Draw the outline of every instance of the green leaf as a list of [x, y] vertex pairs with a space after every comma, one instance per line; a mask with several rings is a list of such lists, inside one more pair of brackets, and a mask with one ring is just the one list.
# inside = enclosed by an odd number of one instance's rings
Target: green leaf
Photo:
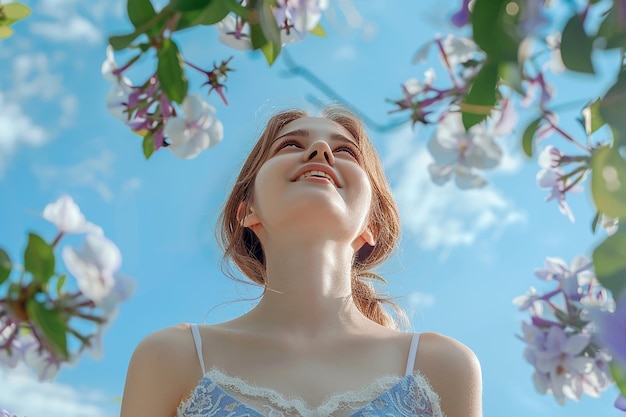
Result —
[[482, 68], [473, 81], [469, 91], [461, 104], [463, 124], [467, 130], [471, 127], [487, 118], [494, 106], [497, 100], [497, 91], [496, 87], [499, 79], [498, 66], [488, 62]]
[[28, 6], [18, 3], [12, 3], [4, 5], [0, 5], [0, 9], [5, 17], [0, 20], [7, 24], [11, 24], [15, 22], [23, 19], [27, 17], [31, 14], [31, 10]]
[[626, 219], [626, 162], [617, 150], [608, 146], [604, 146], [593, 153], [591, 160], [591, 189], [595, 205], [599, 211], [608, 216], [614, 218]]
[[617, 140], [625, 138], [626, 136], [626, 117], [624, 116], [626, 113], [626, 71], [621, 71], [614, 85], [612, 86], [601, 100], [599, 108], [600, 114], [602, 119], [611, 126], [614, 131], [618, 132]]
[[154, 152], [154, 138], [152, 132], [149, 131], [144, 137], [142, 146], [144, 155], [147, 161], [150, 157], [151, 157]]
[[594, 233], [595, 234], [602, 215], [601, 214], [599, 211], [597, 211], [592, 221], [591, 226], [592, 233]]
[[605, 122], [602, 118], [600, 111], [600, 99], [598, 98], [583, 109], [582, 114], [583, 119], [584, 123], [584, 127], [587, 135], [591, 135], [603, 126]]
[[9, 37], [13, 35], [14, 32], [13, 29], [7, 26], [0, 26], [0, 39], [4, 39]]
[[516, 23], [513, 19], [506, 11], [506, 7], [510, 2], [510, 0], [475, 0], [473, 10], [471, 16], [473, 33], [473, 37], [476, 43], [489, 57], [494, 62], [508, 61], [517, 62], [517, 53], [520, 41], [516, 31], [517, 27]]
[[274, 44], [266, 39], [260, 25], [250, 25], [250, 33], [253, 49], [260, 49], [266, 58], [269, 65], [272, 65], [281, 50], [276, 51], [274, 48]]
[[314, 28], [309, 31], [311, 34], [319, 37], [324, 38], [327, 36], [326, 32], [322, 26], [322, 25], [318, 23]]
[[618, 365], [614, 360], [610, 364], [610, 369], [611, 375], [623, 396], [626, 396], [626, 370]]
[[9, 256], [6, 251], [0, 248], [0, 285], [2, 285], [8, 278], [11, 272], [12, 268], [12, 264]]
[[57, 282], [56, 288], [57, 296], [59, 296], [61, 295], [62, 289], [66, 281], [67, 276], [68, 275], [64, 274], [60, 276], [59, 275]]
[[539, 125], [543, 118], [543, 116], [541, 116], [529, 123], [529, 124], [524, 131], [522, 141], [522, 148], [524, 152], [527, 157], [532, 157], [534, 148], [534, 137], [537, 129]]
[[626, 232], [623, 228], [618, 230], [615, 234], [606, 238], [593, 252], [593, 261], [595, 273], [597, 278], [603, 286], [611, 291], [614, 299], [617, 299], [618, 295], [626, 289]]
[[230, 11], [228, 3], [229, 0], [212, 0], [204, 9], [187, 12], [182, 14], [175, 29], [179, 30], [199, 25], [213, 25], [223, 20]]
[[156, 15], [154, 8], [150, 0], [128, 0], [127, 5], [127, 10], [128, 16], [131, 22], [134, 26], [136, 28], [146, 23]]
[[616, 10], [622, 7], [620, 2], [614, 2], [613, 6], [602, 22], [595, 37], [604, 38], [606, 42], [604, 46], [605, 49], [623, 48], [626, 47], [626, 24], [621, 17], [621, 10]]
[[34, 279], [44, 285], [47, 283], [54, 273], [55, 265], [55, 259], [52, 247], [48, 244], [39, 236], [33, 233], [30, 233], [26, 249], [24, 255], [24, 266], [25, 270], [33, 275]]
[[188, 81], [184, 71], [184, 62], [182, 57], [179, 52], [177, 45], [170, 38], [165, 38], [158, 53], [157, 75], [163, 91], [169, 99], [177, 103], [181, 104], [187, 94], [188, 86]]
[[261, 49], [268, 41], [265, 36], [259, 24], [254, 24], [250, 23], [250, 37], [253, 49]]
[[26, 301], [26, 310], [29, 317], [42, 332], [56, 353], [60, 354], [66, 361], [69, 357], [67, 346], [67, 341], [66, 326], [61, 313], [57, 310], [49, 309], [42, 304], [31, 298]]
[[243, 18], [247, 20], [249, 16], [251, 10], [244, 6], [243, 6], [236, 0], [224, 0], [226, 5], [229, 9], [230, 11]]
[[523, 76], [522, 71], [519, 65], [515, 62], [502, 62], [499, 66], [499, 76], [508, 86], [516, 91], [522, 95], [526, 95], [522, 87], [522, 82]]
[[172, 10], [179, 12], [185, 12], [194, 11], [202, 9], [216, 0], [170, 0], [170, 5]]
[[141, 33], [137, 31], [132, 33], [124, 35], [115, 35], [109, 37], [109, 43], [113, 48], [113, 49], [118, 51], [127, 48]]
[[273, 43], [269, 42], [262, 47], [261, 46], [261, 50], [270, 66], [273, 65], [273, 64], [280, 53], [281, 47], [277, 46]]
[[259, 23], [262, 31], [267, 43], [260, 48], [265, 56], [267, 61], [270, 66], [273, 64], [280, 53], [282, 45], [280, 30], [277, 24], [272, 8], [274, 1], [263, 0], [258, 3], [257, 11], [258, 9]]
[[569, 19], [562, 32], [561, 51], [561, 55], [564, 65], [570, 70], [584, 73], [595, 74], [591, 58], [591, 54], [593, 49], [593, 42], [587, 35], [584, 29], [583, 20], [576, 14]]

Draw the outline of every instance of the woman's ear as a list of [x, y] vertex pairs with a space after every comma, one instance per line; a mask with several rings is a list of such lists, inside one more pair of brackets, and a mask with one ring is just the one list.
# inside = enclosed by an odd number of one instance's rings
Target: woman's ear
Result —
[[376, 237], [374, 232], [371, 227], [372, 226], [367, 226], [360, 236], [363, 241], [371, 246], [375, 246], [376, 242]]
[[239, 204], [237, 212], [237, 218], [243, 227], [252, 228], [257, 225], [260, 224], [260, 220], [258, 216], [251, 205], [243, 202]]
[[372, 248], [375, 246], [376, 242], [375, 234], [371, 227], [367, 226], [354, 242], [353, 245], [355, 252], [359, 252], [366, 244]]

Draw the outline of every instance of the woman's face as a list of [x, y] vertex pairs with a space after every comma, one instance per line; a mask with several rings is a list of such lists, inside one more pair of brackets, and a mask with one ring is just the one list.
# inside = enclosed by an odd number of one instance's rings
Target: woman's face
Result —
[[365, 228], [371, 204], [372, 192], [368, 176], [363, 166], [361, 151], [355, 139], [343, 126], [329, 119], [316, 117], [304, 117], [288, 123], [279, 132], [270, 147], [269, 155], [257, 174], [251, 208], [257, 224], [252, 228], [257, 235], [270, 232], [275, 227], [280, 228], [289, 227], [291, 231], [300, 228], [309, 233], [333, 233], [353, 240], [360, 236]]

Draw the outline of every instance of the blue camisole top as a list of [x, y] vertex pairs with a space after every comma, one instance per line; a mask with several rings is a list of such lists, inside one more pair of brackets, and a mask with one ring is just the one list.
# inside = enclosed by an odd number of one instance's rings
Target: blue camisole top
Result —
[[402, 416], [425, 417], [445, 417], [441, 410], [438, 396], [431, 387], [427, 379], [418, 371], [414, 371], [414, 363], [419, 341], [419, 333], [413, 334], [405, 375], [390, 375], [377, 379], [362, 389], [336, 394], [329, 397], [319, 406], [311, 407], [300, 398], [285, 397], [273, 389], [257, 386], [235, 377], [230, 376], [215, 367], [206, 372], [202, 352], [202, 342], [197, 325], [190, 325], [203, 375], [199, 382], [190, 395], [179, 404], [176, 417], [329, 417], [389, 417]]

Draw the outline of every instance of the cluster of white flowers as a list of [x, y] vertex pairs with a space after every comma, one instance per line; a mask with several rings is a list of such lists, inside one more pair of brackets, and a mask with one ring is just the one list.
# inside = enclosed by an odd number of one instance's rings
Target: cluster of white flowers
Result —
[[[183, 115], [178, 115], [176, 110], [159, 87], [157, 77], [153, 76], [146, 87], [134, 87], [129, 79], [121, 75], [114, 59], [113, 50], [109, 45], [107, 49], [107, 57], [102, 66], [102, 74], [105, 79], [112, 83], [107, 99], [107, 107], [112, 115], [130, 127], [136, 132], [143, 135], [150, 131], [153, 138], [155, 151], [165, 146], [169, 149], [178, 157], [186, 159], [194, 158], [202, 151], [218, 143], [223, 137], [223, 126], [221, 122], [216, 116], [216, 109], [197, 94], [188, 94], [183, 101], [180, 110]], [[157, 112], [154, 106], [158, 106]]]
[[[92, 356], [97, 358], [102, 356], [102, 334], [116, 316], [121, 302], [130, 298], [135, 289], [135, 281], [119, 273], [122, 258], [119, 250], [115, 244], [105, 237], [101, 228], [87, 220], [71, 197], [64, 195], [55, 202], [46, 206], [42, 216], [58, 228], [58, 240], [65, 234], [85, 234], [85, 241], [82, 247], [78, 249], [67, 246], [62, 249], [62, 257], [67, 269], [76, 280], [79, 293], [60, 293], [54, 303], [63, 307], [64, 314], [69, 315], [70, 319], [75, 315], [80, 317], [85, 308], [99, 312], [98, 316], [93, 314], [96, 331], [85, 339], [89, 341], [81, 346]], [[65, 359], [58, 356], [41, 334], [32, 330], [19, 312], [14, 311], [10, 305], [2, 304], [0, 310], [0, 363], [12, 369], [21, 361], [36, 371], [40, 380], [49, 380], [54, 378], [60, 369], [62, 362], [75, 362], [80, 352], [69, 352], [69, 358]]]
[[[329, 5], [329, 0], [277, 0], [276, 5], [273, 10], [275, 20], [280, 30], [281, 41], [283, 44], [296, 42], [304, 39], [308, 31], [312, 30], [319, 24], [323, 11], [327, 9]], [[219, 40], [226, 45], [237, 50], [252, 50], [252, 45], [250, 34], [250, 29], [248, 23], [233, 14], [229, 14], [220, 22], [216, 26], [218, 30]]]

